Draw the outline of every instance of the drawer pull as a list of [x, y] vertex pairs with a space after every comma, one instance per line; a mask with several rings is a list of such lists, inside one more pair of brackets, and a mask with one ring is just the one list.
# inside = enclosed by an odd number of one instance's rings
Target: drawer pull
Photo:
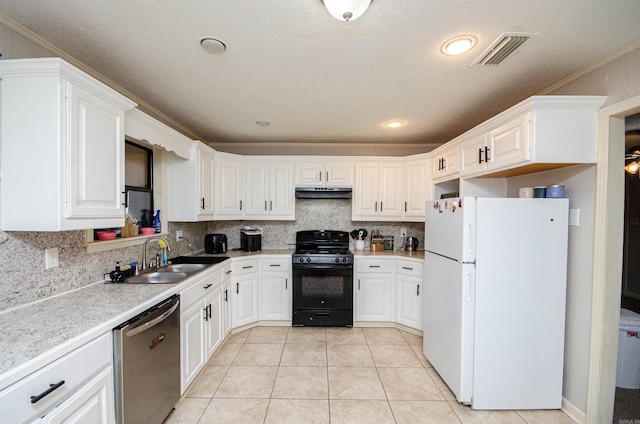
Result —
[[42, 399], [58, 388], [62, 386], [65, 382], [66, 381], [62, 380], [55, 384], [50, 384], [50, 387], [46, 390], [40, 394], [36, 396], [31, 396], [31, 403], [34, 404]]
[[212, 286], [212, 283], [210, 283], [208, 284], [202, 288], [207, 289]]
[[418, 283], [417, 288], [417, 296], [421, 295], [420, 294], [420, 286]]
[[229, 270], [227, 271], [226, 272], [227, 275], [232, 273], [232, 270]]
[[369, 265], [369, 268], [380, 268], [380, 266], [378, 265]]
[[413, 268], [411, 267], [407, 267], [403, 266], [402, 269], [413, 271]]
[[227, 302], [228, 302], [228, 291], [229, 290], [225, 289], [224, 294], [224, 301]]
[[273, 267], [279, 267], [282, 265], [278, 264], [271, 264], [268, 266]]
[[243, 269], [250, 269], [254, 267], [252, 266], [243, 266], [242, 270]]

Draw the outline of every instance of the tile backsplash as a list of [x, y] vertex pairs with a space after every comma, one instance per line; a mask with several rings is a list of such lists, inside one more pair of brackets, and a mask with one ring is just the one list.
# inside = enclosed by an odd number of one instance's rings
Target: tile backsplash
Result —
[[[136, 246], [89, 254], [85, 250], [85, 231], [49, 232], [0, 232], [0, 311], [8, 309], [101, 281], [103, 274], [113, 269], [116, 261], [127, 263], [141, 260], [142, 246]], [[400, 248], [402, 243], [400, 228], [406, 228], [408, 235], [419, 238], [421, 250], [424, 239], [424, 223], [360, 222], [351, 222], [351, 202], [343, 200], [319, 199], [297, 199], [296, 204], [296, 221], [219, 221], [195, 223], [169, 223], [170, 257], [187, 254], [204, 248], [204, 235], [208, 233], [223, 233], [227, 235], [229, 249], [240, 247], [240, 230], [244, 225], [263, 229], [262, 249], [294, 249], [296, 231], [321, 229], [350, 231], [354, 229], [365, 228], [371, 234], [373, 230], [380, 230], [381, 234], [394, 236], [395, 248]], [[53, 247], [59, 248], [59, 268], [45, 269], [45, 249]], [[175, 242], [175, 230], [182, 230], [186, 241]], [[369, 236], [365, 241], [365, 249], [369, 249]], [[153, 254], [153, 247], [149, 245], [149, 254]], [[350, 248], [355, 248], [353, 239]]]

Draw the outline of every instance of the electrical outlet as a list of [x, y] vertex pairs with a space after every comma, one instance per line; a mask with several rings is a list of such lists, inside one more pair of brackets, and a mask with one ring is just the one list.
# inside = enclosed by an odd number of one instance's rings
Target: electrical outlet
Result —
[[177, 230], [176, 233], [176, 241], [180, 241], [183, 237], [183, 231], [181, 230]]
[[58, 248], [49, 248], [45, 249], [45, 267], [46, 269], [55, 268], [59, 266], [59, 255]]
[[401, 228], [400, 231], [402, 237], [406, 237], [406, 228]]

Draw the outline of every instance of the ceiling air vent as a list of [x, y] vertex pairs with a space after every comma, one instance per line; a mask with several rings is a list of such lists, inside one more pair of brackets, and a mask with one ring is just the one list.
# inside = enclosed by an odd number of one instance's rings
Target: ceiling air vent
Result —
[[500, 36], [481, 56], [472, 66], [479, 65], [496, 65], [501, 63], [519, 47], [533, 35], [531, 34], [517, 34], [511, 33], [509, 34], [505, 33]]

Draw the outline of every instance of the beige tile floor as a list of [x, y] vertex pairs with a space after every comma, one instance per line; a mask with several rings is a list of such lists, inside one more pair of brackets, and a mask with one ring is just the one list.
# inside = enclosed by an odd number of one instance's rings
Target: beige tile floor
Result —
[[462, 424], [488, 423], [493, 424], [570, 424], [575, 422], [560, 411], [476, 411], [459, 404], [422, 353], [422, 338], [393, 328], [320, 328], [256, 327], [230, 336], [209, 362], [177, 408], [166, 420], [166, 424], [250, 423], [287, 424], [316, 423], [347, 424], [405, 423]]

